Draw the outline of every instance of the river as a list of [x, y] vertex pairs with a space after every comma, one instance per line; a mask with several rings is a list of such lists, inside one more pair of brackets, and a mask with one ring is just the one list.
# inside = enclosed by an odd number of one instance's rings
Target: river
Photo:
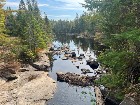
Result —
[[[65, 44], [66, 45], [70, 46], [70, 49], [75, 52], [76, 52], [76, 55], [79, 56], [79, 54], [85, 54], [86, 58], [81, 61], [78, 61], [74, 63], [73, 63], [69, 60], [62, 60], [63, 54], [61, 56], [57, 55], [55, 55], [54, 54], [53, 59], [56, 59], [52, 62], [52, 66], [49, 73], [50, 77], [57, 81], [57, 88], [55, 95], [54, 93], [54, 98], [48, 101], [47, 104], [48, 105], [96, 105], [96, 99], [93, 87], [83, 87], [70, 85], [64, 82], [58, 82], [56, 72], [65, 72], [63, 73], [69, 72], [81, 74], [82, 73], [81, 70], [83, 68], [90, 69], [93, 73], [88, 74], [86, 75], [94, 76], [95, 74], [94, 70], [91, 68], [86, 64], [86, 60], [90, 59], [89, 58], [89, 55], [91, 55], [91, 57], [95, 59], [97, 58], [96, 55], [98, 54], [97, 51], [97, 46], [95, 49], [95, 44], [93, 40], [94, 39], [83, 39], [85, 38], [78, 39], [74, 37], [76, 36], [62, 36], [58, 37], [54, 40], [53, 45], [60, 47]], [[76, 67], [76, 65], [79, 65], [79, 68]]]

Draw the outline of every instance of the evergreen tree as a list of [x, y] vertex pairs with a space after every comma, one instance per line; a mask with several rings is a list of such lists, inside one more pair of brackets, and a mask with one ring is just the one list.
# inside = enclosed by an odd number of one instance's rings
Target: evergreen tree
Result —
[[140, 62], [139, 64], [140, 57], [139, 59], [140, 53], [139, 54], [140, 48], [140, 46], [138, 46], [138, 43], [140, 43], [140, 37], [139, 22], [138, 24], [139, 18], [139, 13], [138, 8], [140, 7], [140, 3], [139, 0], [110, 0], [112, 1], [104, 0], [98, 0], [100, 1], [94, 0], [86, 0], [86, 4], [83, 5], [91, 11], [96, 10], [96, 11], [101, 17], [100, 24], [100, 28], [101, 28], [104, 35], [104, 42], [108, 47], [109, 45], [110, 49], [105, 51], [105, 52], [100, 55], [99, 60], [102, 64], [104, 66], [109, 68], [109, 70], [108, 75], [102, 77], [100, 82], [104, 85], [112, 90], [112, 94], [115, 94], [116, 99], [123, 99], [124, 94], [128, 92], [124, 90], [129, 90], [130, 85], [138, 84], [140, 81], [139, 82], [140, 76]]
[[23, 0], [21, 0], [19, 4], [19, 10], [26, 10], [26, 6]]
[[3, 9], [4, 4], [4, 0], [0, 0], [0, 34], [2, 34], [4, 32], [5, 28], [5, 11]]
[[47, 33], [51, 33], [51, 26], [48, 18], [47, 15], [46, 15], [44, 19], [46, 28], [45, 31], [46, 29]]

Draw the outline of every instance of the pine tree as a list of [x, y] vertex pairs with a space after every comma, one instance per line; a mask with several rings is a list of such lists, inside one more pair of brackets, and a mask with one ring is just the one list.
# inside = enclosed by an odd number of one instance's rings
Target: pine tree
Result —
[[27, 9], [25, 4], [23, 0], [21, 0], [19, 6], [18, 12], [16, 18], [16, 27], [15, 25], [16, 30], [15, 35], [17, 36], [24, 37], [25, 29], [25, 28], [27, 25], [27, 20], [26, 22], [27, 17], [26, 19], [27, 11]]
[[47, 15], [46, 15], [44, 19], [45, 23], [46, 29], [45, 29], [47, 33], [51, 33], [51, 26], [48, 18]]
[[4, 2], [6, 0], [0, 0], [0, 34], [4, 32], [5, 28], [5, 11], [3, 10]]
[[19, 10], [26, 10], [26, 6], [23, 0], [21, 0], [19, 6]]

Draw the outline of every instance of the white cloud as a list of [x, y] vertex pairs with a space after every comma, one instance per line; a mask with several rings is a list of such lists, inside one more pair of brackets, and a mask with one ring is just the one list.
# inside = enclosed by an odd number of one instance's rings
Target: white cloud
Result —
[[48, 19], [53, 19], [57, 20], [61, 19], [62, 20], [72, 20], [73, 18], [73, 16], [69, 15], [64, 15], [66, 14], [62, 15], [46, 15], [50, 18]]
[[58, 1], [65, 2], [66, 3], [76, 5], [74, 4], [85, 3], [85, 1], [83, 0], [64, 0], [66, 1], [62, 0], [55, 0]]
[[71, 15], [59, 15], [54, 17], [60, 18], [64, 18], [71, 17]]
[[72, 16], [70, 15], [48, 15], [46, 16], [57, 18], [67, 18]]
[[86, 10], [83, 8], [75, 7], [63, 6], [48, 6], [51, 8], [57, 10]]
[[64, 6], [58, 7], [52, 7], [55, 9], [60, 9], [73, 10], [86, 10], [82, 7], [81, 3], [85, 3], [84, 0], [64, 0], [66, 1], [62, 0], [55, 0], [57, 1], [64, 2], [66, 4]]
[[[11, 7], [18, 7], [19, 6], [19, 2], [6, 2], [6, 5], [4, 6]], [[43, 4], [39, 3], [38, 6], [41, 7], [45, 7], [50, 5], [47, 4]]]
[[6, 2], [6, 5], [4, 6], [9, 7], [18, 7], [19, 6], [19, 2]]
[[39, 3], [38, 6], [41, 7], [48, 7], [50, 5], [46, 4], [43, 4]]

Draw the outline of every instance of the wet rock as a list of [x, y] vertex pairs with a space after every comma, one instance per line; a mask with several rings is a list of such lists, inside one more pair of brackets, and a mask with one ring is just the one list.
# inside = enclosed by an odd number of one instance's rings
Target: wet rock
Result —
[[70, 53], [72, 54], [72, 58], [76, 57], [76, 53], [74, 52]]
[[81, 69], [82, 73], [85, 74], [90, 73], [94, 73], [92, 72], [88, 69]]
[[76, 65], [77, 69], [79, 69], [79, 65]]
[[52, 47], [48, 50], [50, 51], [54, 51], [54, 48]]
[[[118, 105], [120, 104], [113, 99], [107, 97], [105, 100], [105, 105]], [[128, 105], [130, 104], [125, 104]], [[131, 105], [132, 105], [132, 104], [131, 103]]]
[[84, 54], [81, 54], [79, 55], [84, 57]]
[[103, 72], [101, 71], [96, 71], [97, 74], [103, 74]]
[[68, 58], [67, 57], [63, 57], [62, 60], [68, 60]]
[[85, 61], [87, 62], [87, 65], [91, 65], [89, 64], [93, 61], [90, 60]]
[[55, 74], [57, 74], [57, 80], [61, 82], [66, 82], [73, 85], [81, 86], [85, 87], [86, 86], [92, 86], [93, 85], [93, 81], [95, 78], [96, 77], [86, 76], [82, 76], [78, 74], [68, 72], [66, 73], [59, 72]]
[[99, 65], [97, 61], [95, 61], [87, 60], [87, 65], [88, 65], [93, 69], [97, 69]]
[[57, 50], [54, 51], [61, 51], [62, 50], [61, 47], [58, 47]]
[[84, 59], [83, 58], [83, 56], [76, 57], [80, 60]]
[[49, 66], [44, 64], [38, 63], [32, 63], [31, 66], [38, 70], [47, 70]]
[[61, 55], [61, 52], [60, 51], [56, 51], [55, 50], [54, 55]]
[[53, 58], [53, 60], [58, 60], [55, 58]]
[[71, 52], [66, 51], [65, 54], [71, 54]]
[[71, 57], [71, 54], [64, 54], [65, 57]]

